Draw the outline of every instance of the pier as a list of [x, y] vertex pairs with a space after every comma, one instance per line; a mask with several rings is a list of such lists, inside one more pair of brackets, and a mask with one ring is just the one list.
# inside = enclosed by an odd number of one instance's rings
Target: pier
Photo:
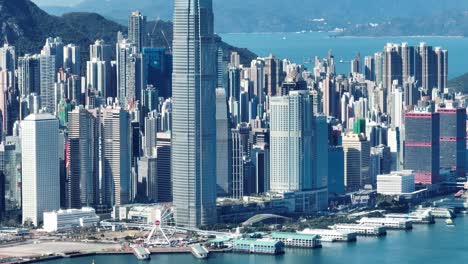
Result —
[[373, 226], [362, 224], [338, 224], [329, 227], [331, 228], [338, 231], [351, 232], [353, 232], [361, 236], [383, 236], [387, 234], [387, 228], [383, 226]]

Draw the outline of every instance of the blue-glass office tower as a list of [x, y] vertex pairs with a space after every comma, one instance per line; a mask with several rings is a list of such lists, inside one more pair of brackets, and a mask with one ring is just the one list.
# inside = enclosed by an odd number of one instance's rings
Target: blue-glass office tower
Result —
[[146, 85], [152, 85], [159, 90], [159, 96], [166, 98], [172, 97], [172, 82], [171, 78], [172, 72], [172, 55], [168, 54], [167, 53], [165, 48], [143, 48], [144, 69], [145, 73], [146, 81]]
[[173, 198], [176, 222], [178, 226], [195, 227], [217, 222], [216, 209], [216, 121], [215, 117], [216, 107], [215, 99], [216, 73], [216, 50], [213, 23], [212, 0], [174, 0], [173, 77], [173, 87], [172, 162]]

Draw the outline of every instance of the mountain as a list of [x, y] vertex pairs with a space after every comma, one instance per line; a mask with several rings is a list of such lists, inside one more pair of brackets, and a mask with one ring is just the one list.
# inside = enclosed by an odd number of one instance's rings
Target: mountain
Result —
[[[44, 44], [47, 37], [53, 37], [58, 36], [62, 38], [65, 43], [74, 43], [80, 45], [82, 53], [81, 57], [83, 61], [87, 60], [89, 45], [97, 39], [102, 39], [110, 43], [115, 43], [118, 31], [126, 32], [127, 28], [115, 22], [109, 20], [99, 14], [82, 12], [68, 13], [58, 16], [50, 15], [38, 7], [34, 3], [29, 0], [0, 0], [0, 37], [16, 47], [18, 54], [33, 53], [38, 53]], [[151, 36], [154, 46], [169, 46], [172, 42], [172, 22], [159, 21], [157, 22], [149, 22], [147, 28], [151, 29]], [[256, 57], [256, 55], [245, 49], [239, 49], [226, 44], [222, 42], [222, 46], [226, 51], [237, 51], [241, 54], [243, 62], [247, 62]]]
[[96, 39], [101, 38], [107, 41], [111, 41], [116, 39], [116, 31], [123, 30], [126, 28], [99, 15], [88, 13], [82, 13], [66, 14], [60, 17], [50, 15], [36, 6], [35, 4], [28, 0], [0, 0], [0, 26], [1, 24], [0, 33], [2, 39], [7, 40], [10, 44], [15, 46], [17, 50], [20, 54], [29, 53], [37, 53], [43, 45], [47, 37], [56, 36], [60, 36], [65, 43], [76, 43], [85, 48]]
[[461, 92], [463, 94], [468, 94], [468, 73], [466, 73], [462, 75], [451, 80], [450, 79], [447, 86], [453, 89], [457, 92]]
[[[434, 15], [452, 11], [468, 10], [468, 0], [391, 0], [330, 0], [326, 1], [320, 0], [245, 0], [241, 1], [235, 0], [213, 0], [215, 16], [215, 32], [281, 32], [286, 31], [291, 32], [303, 30], [331, 30], [337, 28], [343, 28], [350, 32], [357, 32], [355, 28], [364, 25], [386, 24], [396, 19], [406, 19], [410, 25], [407, 29], [411, 35], [417, 35], [430, 28], [430, 21], [435, 25], [437, 21], [443, 24], [451, 22], [451, 17], [438, 16], [438, 20], [430, 19]], [[172, 19], [173, 0], [140, 0], [136, 1], [120, 0], [84, 0], [80, 3], [68, 8], [45, 7], [55, 14], [72, 11], [89, 11], [96, 12], [118, 21], [126, 21], [130, 12], [136, 9], [140, 9], [152, 20], [159, 18], [166, 20]], [[427, 26], [422, 29], [410, 21], [418, 21], [422, 19]], [[455, 24], [456, 29], [462, 27]]]
[[409, 36], [413, 35], [434, 36], [468, 36], [468, 9], [466, 10], [454, 10], [437, 13], [430, 16], [418, 17], [396, 18], [390, 20], [382, 23], [370, 24], [360, 24], [343, 32], [341, 35], [362, 36]]

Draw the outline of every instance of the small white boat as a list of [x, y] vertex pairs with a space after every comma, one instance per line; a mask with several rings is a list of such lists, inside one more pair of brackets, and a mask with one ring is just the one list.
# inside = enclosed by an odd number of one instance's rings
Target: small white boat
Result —
[[446, 219], [446, 221], [445, 222], [447, 226], [454, 226], [455, 225], [452, 219]]
[[147, 248], [140, 246], [138, 246], [133, 248], [133, 252], [135, 256], [138, 260], [149, 260], [150, 258], [151, 253], [150, 252]]
[[199, 259], [206, 259], [208, 256], [209, 252], [204, 246], [196, 244], [197, 245], [193, 245], [189, 248], [191, 248], [191, 251], [194, 256]]

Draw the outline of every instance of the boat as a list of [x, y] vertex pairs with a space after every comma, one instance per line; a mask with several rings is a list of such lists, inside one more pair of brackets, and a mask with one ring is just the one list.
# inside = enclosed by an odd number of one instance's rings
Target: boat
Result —
[[445, 222], [447, 226], [454, 226], [454, 223], [452, 219], [447, 219]]
[[204, 246], [197, 244], [190, 246], [191, 250], [192, 255], [199, 259], [206, 259], [208, 256], [209, 252]]
[[138, 260], [149, 260], [150, 258], [151, 253], [150, 252], [147, 248], [140, 246], [135, 246], [137, 247], [133, 247], [133, 252], [135, 256]]

